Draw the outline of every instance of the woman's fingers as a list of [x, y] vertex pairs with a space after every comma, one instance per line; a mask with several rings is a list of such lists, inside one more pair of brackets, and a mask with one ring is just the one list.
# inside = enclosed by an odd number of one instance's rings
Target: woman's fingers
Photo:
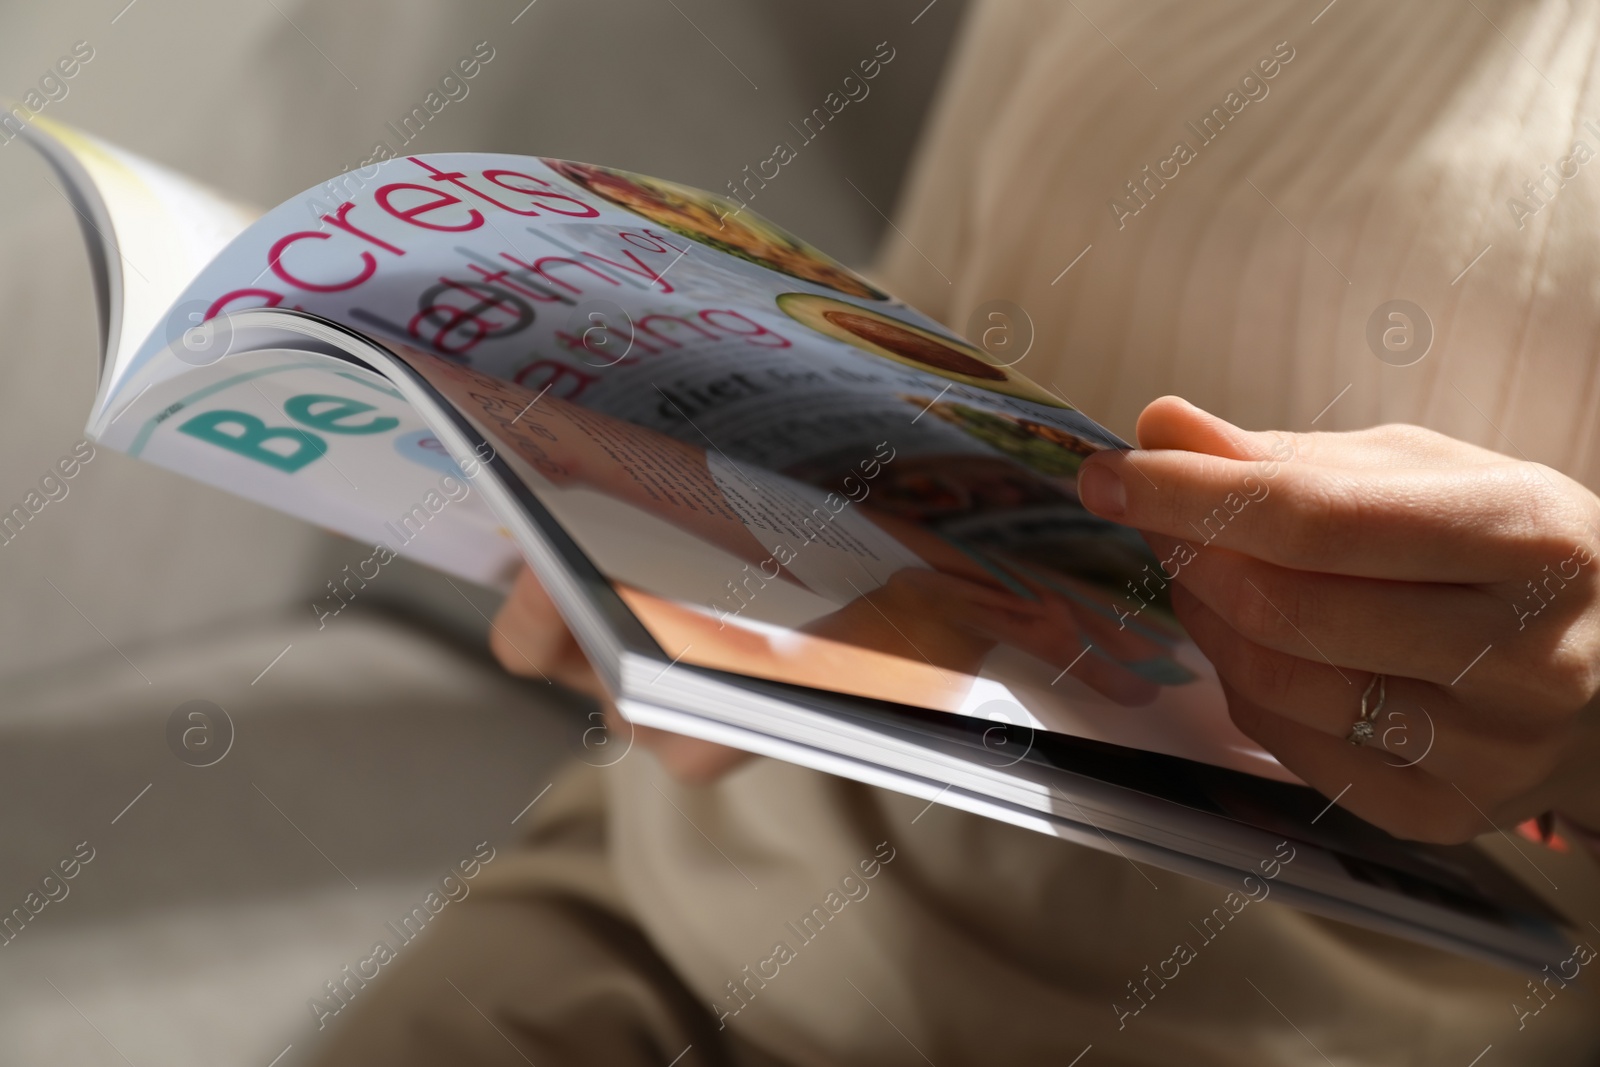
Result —
[[[1422, 766], [1395, 766], [1393, 757], [1377, 748], [1354, 746], [1252, 704], [1247, 698], [1225, 685], [1232, 717], [1241, 730], [1261, 744], [1307, 784], [1362, 819], [1404, 839], [1444, 843], [1463, 843], [1493, 828], [1488, 818], [1448, 781], [1427, 772]], [[1478, 801], [1480, 807], [1489, 807], [1488, 801]]]
[[[1266, 648], [1241, 636], [1216, 612], [1181, 588], [1175, 595], [1178, 613], [1196, 644], [1216, 668], [1224, 683], [1254, 706], [1335, 738], [1346, 739], [1361, 713], [1362, 697], [1374, 675], [1370, 672], [1337, 666], [1323, 660], [1302, 657]], [[1408, 759], [1427, 747], [1439, 724], [1458, 724], [1465, 714], [1461, 706], [1435, 687], [1403, 677], [1385, 677], [1382, 710], [1374, 726], [1378, 733], [1397, 730], [1377, 742], [1413, 745]], [[1368, 707], [1378, 700], [1374, 691]]]
[[613, 736], [634, 738], [639, 744], [653, 753], [666, 770], [683, 783], [696, 786], [711, 784], [735, 768], [753, 758], [752, 753], [672, 732], [627, 722], [608, 700], [605, 709], [605, 724]]
[[1541, 566], [1565, 559], [1579, 541], [1592, 542], [1586, 516], [1570, 496], [1531, 464], [1512, 463], [1449, 469], [1366, 469], [1357, 471], [1280, 461], [1243, 461], [1183, 451], [1102, 452], [1085, 460], [1079, 471], [1079, 495], [1093, 513], [1141, 529], [1188, 540], [1197, 547], [1217, 545], [1294, 569], [1386, 579], [1467, 583], [1498, 582], [1539, 575]]
[[1410, 468], [1446, 468], [1506, 462], [1504, 455], [1415, 426], [1391, 424], [1352, 432], [1299, 434], [1277, 431], [1261, 432], [1247, 431], [1176, 396], [1164, 396], [1148, 404], [1138, 420], [1137, 437], [1142, 449], [1177, 449], [1242, 460], [1275, 459], [1317, 465], [1351, 468], [1389, 467]]
[[601, 700], [606, 728], [612, 737], [631, 738], [654, 753], [668, 771], [688, 785], [709, 784], [752, 757], [749, 753], [693, 738], [626, 722], [606, 695], [601, 684], [549, 598], [530, 570], [524, 568], [491, 626], [490, 643], [492, 652], [509, 673], [557, 682]]
[[1188, 543], [1156, 535], [1146, 535], [1161, 560], [1188, 560], [1164, 570], [1245, 638], [1267, 648], [1348, 669], [1401, 675], [1448, 686], [1489, 642], [1500, 641], [1514, 629], [1515, 620], [1505, 601], [1470, 586], [1360, 578], [1293, 570], [1216, 547], [1184, 551]]
[[[1593, 715], [1600, 683], [1600, 569], [1600, 501], [1576, 482], [1532, 463], [1519, 463], [1414, 427], [1381, 427], [1353, 434], [1251, 434], [1171, 398], [1149, 407], [1138, 428], [1145, 451], [1096, 455], [1082, 464], [1078, 490], [1088, 509], [1146, 531], [1179, 616], [1221, 677], [1235, 723], [1313, 786], [1369, 821], [1403, 837], [1456, 842], [1543, 810], [1593, 812]], [[1368, 745], [1347, 744], [1364, 702], [1379, 697]]]
[[1302, 435], [1246, 432], [1172, 397], [1149, 406], [1139, 425], [1144, 451], [1100, 453], [1085, 460], [1079, 472], [1079, 494], [1086, 507], [1103, 517], [1204, 545], [1216, 544], [1294, 569], [1386, 579], [1482, 583], [1538, 579], [1544, 566], [1566, 560], [1577, 545], [1593, 544], [1600, 519], [1584, 501], [1592, 499], [1562, 475], [1413, 427], [1386, 427], [1350, 434]]
[[591, 696], [603, 697], [603, 687], [550, 599], [529, 569], [525, 568], [519, 574], [512, 591], [491, 624], [489, 642], [491, 651], [504, 668], [512, 674], [558, 682]]
[[1386, 763], [1393, 767], [1420, 766], [1437, 777], [1470, 779], [1499, 764], [1544, 767], [1552, 764], [1556, 749], [1555, 738], [1544, 731], [1530, 732], [1504, 720], [1495, 721], [1462, 704], [1443, 689], [1405, 677], [1385, 677], [1382, 691], [1366, 689], [1374, 675], [1273, 651], [1242, 638], [1204, 604], [1180, 592], [1180, 614], [1198, 646], [1216, 668], [1226, 687], [1256, 713], [1285, 719], [1346, 744], [1367, 696], [1375, 734], [1366, 747], [1382, 752]]
[[[1242, 637], [1208, 607], [1181, 588], [1174, 593], [1179, 615], [1200, 649], [1216, 667], [1228, 697], [1230, 714], [1243, 731], [1281, 758], [1282, 736], [1301, 737], [1309, 730], [1335, 745], [1378, 755], [1380, 765], [1397, 771], [1416, 769], [1439, 781], [1473, 783], [1503, 797], [1522, 795], [1536, 788], [1561, 762], [1569, 734], [1554, 723], [1490, 715], [1455, 698], [1450, 690], [1402, 676], [1384, 678], [1382, 689], [1368, 689], [1374, 675], [1267, 649]], [[1365, 696], [1375, 734], [1365, 746], [1350, 745], [1348, 738], [1363, 709]], [[1319, 751], [1337, 754], [1338, 747]]]

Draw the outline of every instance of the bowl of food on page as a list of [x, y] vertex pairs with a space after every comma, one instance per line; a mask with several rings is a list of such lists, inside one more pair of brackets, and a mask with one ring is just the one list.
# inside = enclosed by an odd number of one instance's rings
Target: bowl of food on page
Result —
[[604, 200], [642, 216], [676, 234], [778, 272], [850, 295], [879, 301], [889, 298], [842, 264], [731, 199], [674, 182], [590, 164], [548, 159], [543, 161], [564, 178]]
[[1068, 407], [1064, 401], [969, 343], [857, 304], [813, 294], [785, 293], [776, 298], [777, 307], [791, 318], [814, 331], [866, 353], [954, 381], [1058, 408]]

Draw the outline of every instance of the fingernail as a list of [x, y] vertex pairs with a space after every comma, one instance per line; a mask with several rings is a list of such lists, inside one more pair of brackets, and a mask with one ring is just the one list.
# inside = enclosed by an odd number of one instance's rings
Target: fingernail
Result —
[[1104, 463], [1087, 463], [1081, 468], [1078, 483], [1079, 497], [1087, 509], [1100, 516], [1114, 519], [1119, 518], [1126, 512], [1127, 504], [1126, 490], [1121, 476]]

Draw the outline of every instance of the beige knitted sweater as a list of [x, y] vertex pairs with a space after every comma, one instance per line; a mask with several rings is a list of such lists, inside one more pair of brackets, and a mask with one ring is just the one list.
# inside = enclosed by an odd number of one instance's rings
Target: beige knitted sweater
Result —
[[[975, 8], [884, 254], [880, 276], [903, 297], [961, 329], [987, 301], [1008, 300], [1026, 311], [1036, 337], [1022, 367], [1125, 435], [1145, 402], [1171, 391], [1253, 428], [1345, 429], [1402, 419], [1552, 465], [1600, 487], [1595, 437], [1600, 395], [1600, 98], [1594, 74], [1600, 5], [1590, 0], [1314, 0], [1310, 2], [989, 0]], [[1525, 977], [1266, 904], [1251, 905], [1214, 941], [1194, 930], [1226, 892], [950, 810], [761, 760], [707, 790], [677, 787], [648, 758], [625, 760], [609, 773], [615, 865], [641, 923], [708, 1004], [733, 1007], [726, 985], [794, 938], [787, 928], [887, 841], [894, 861], [728, 1023], [794, 1063], [1066, 1063], [1091, 1044], [1082, 1064], [1443, 1064], [1492, 1063], [1594, 1063], [1600, 1032], [1594, 991], [1572, 985], [1531, 1017]], [[1588, 860], [1518, 842], [1557, 885], [1568, 911], [1600, 921]], [[1134, 1016], [1129, 986], [1171, 959], [1178, 941], [1199, 953]]]

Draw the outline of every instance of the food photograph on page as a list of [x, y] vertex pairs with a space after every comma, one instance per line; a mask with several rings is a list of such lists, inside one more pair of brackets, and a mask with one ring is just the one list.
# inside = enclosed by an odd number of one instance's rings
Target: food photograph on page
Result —
[[1595, 944], [1600, 942], [1600, 477], [1591, 339], [1600, 323], [1586, 166], [1600, 133], [1582, 124], [1600, 20], [1537, 0], [1473, 11], [1348, 0], [1274, 9], [957, 0], [791, 10], [764, 0], [419, 5], [403, 20], [368, 4], [70, 3], [0, 16], [0, 174], [10, 349], [0, 428], [1, 670], [1, 1060], [71, 1064], [644, 1064], [1597, 1062]]

